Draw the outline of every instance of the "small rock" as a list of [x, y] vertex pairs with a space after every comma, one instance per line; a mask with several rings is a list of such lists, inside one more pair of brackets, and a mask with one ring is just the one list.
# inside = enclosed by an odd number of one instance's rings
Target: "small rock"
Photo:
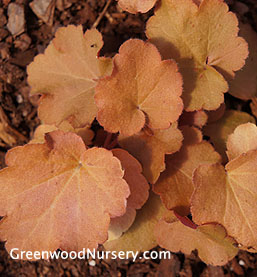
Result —
[[238, 262], [240, 266], [245, 266], [245, 262], [243, 260], [239, 260], [239, 262]]
[[32, 10], [37, 16], [40, 19], [45, 23], [50, 26], [54, 25], [53, 24], [53, 18], [55, 7], [55, 1], [53, 0], [34, 0], [29, 4]]
[[91, 260], [87, 263], [91, 266], [95, 266], [96, 265], [96, 261], [95, 260]]
[[25, 117], [28, 115], [28, 111], [26, 110], [25, 109], [22, 113], [22, 116]]
[[17, 103], [20, 104], [23, 102], [23, 98], [22, 95], [18, 94], [16, 98]]
[[24, 14], [24, 7], [19, 5], [15, 3], [10, 3], [8, 7], [8, 20], [7, 27], [13, 36], [16, 36], [24, 32], [25, 21]]

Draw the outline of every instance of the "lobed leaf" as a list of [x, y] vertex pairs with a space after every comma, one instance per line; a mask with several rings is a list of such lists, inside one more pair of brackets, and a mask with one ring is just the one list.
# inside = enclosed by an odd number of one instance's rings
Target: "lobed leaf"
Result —
[[121, 8], [126, 11], [135, 14], [139, 12], [144, 13], [145, 13], [152, 9], [155, 4], [157, 0], [118, 0], [118, 3]]
[[155, 46], [149, 43], [136, 39], [130, 39], [121, 46], [118, 54], [114, 58], [114, 69], [111, 76], [103, 78], [99, 81], [96, 90], [95, 99], [98, 109], [97, 119], [104, 129], [113, 133], [119, 132], [123, 135], [130, 136], [139, 132], [146, 124], [153, 129], [167, 129], [171, 124], [177, 120], [183, 109], [183, 104], [180, 96], [182, 92], [182, 79], [179, 73], [175, 62], [171, 60], [162, 61], [159, 53]]
[[74, 128], [83, 127], [91, 124], [96, 115], [97, 109], [94, 100], [94, 89], [98, 78], [111, 71], [111, 59], [99, 58], [97, 56], [103, 45], [102, 36], [96, 29], [88, 30], [83, 34], [82, 26], [76, 26], [70, 25], [67, 27], [59, 28], [52, 43], [48, 46], [44, 53], [37, 56], [27, 69], [28, 75], [28, 82], [31, 87], [31, 93], [44, 95], [40, 98], [38, 112], [39, 118], [46, 124], [54, 124], [58, 126], [64, 121], [69, 121]]
[[127, 232], [126, 232], [118, 239], [108, 242], [104, 243], [104, 248], [108, 251], [135, 251], [147, 251], [157, 246], [156, 237], [155, 239], [154, 230], [156, 225], [159, 220], [163, 215], [165, 211], [160, 199], [156, 194], [150, 193], [148, 200], [141, 210], [138, 211], [134, 222]]
[[142, 165], [143, 169], [143, 174], [151, 184], [155, 183], [160, 175], [160, 171], [161, 172], [165, 170], [165, 154], [171, 154], [179, 150], [182, 145], [183, 135], [177, 127], [177, 123], [173, 123], [168, 129], [164, 130], [157, 130], [150, 133], [144, 130], [137, 134], [133, 136], [129, 137], [119, 135], [118, 141], [122, 148], [126, 149], [129, 153], [133, 155]]
[[230, 161], [231, 160], [232, 160], [244, 153], [246, 153], [251, 150], [256, 150], [257, 148], [257, 126], [254, 124], [250, 123], [246, 123], [246, 124], [239, 125], [234, 131], [228, 138], [227, 143], [227, 155]]
[[257, 95], [257, 35], [250, 25], [240, 23], [240, 30], [239, 34], [248, 42], [249, 48], [249, 55], [247, 59], [246, 58], [246, 63], [243, 69], [237, 72], [234, 79], [230, 80], [229, 84], [230, 90], [229, 88], [229, 93], [235, 97], [239, 98], [243, 100], [249, 100]]
[[183, 145], [179, 152], [166, 157], [166, 170], [161, 174], [159, 179], [153, 187], [153, 191], [158, 194], [159, 194], [164, 204], [167, 209], [173, 209], [181, 215], [188, 215], [190, 211], [190, 199], [195, 187], [192, 182], [194, 170], [201, 164], [210, 164], [218, 162], [221, 160], [220, 156], [208, 142], [202, 140], [201, 133], [198, 129], [191, 127], [183, 127], [184, 142]]
[[14, 148], [7, 153], [6, 160], [8, 167], [0, 171], [0, 216], [4, 217], [0, 223], [0, 239], [6, 241], [6, 247], [9, 252], [14, 247], [22, 251], [52, 251], [58, 249], [79, 251], [85, 248], [93, 249], [107, 240], [110, 218], [121, 216], [126, 212], [126, 200], [130, 194], [128, 185], [123, 178], [124, 173], [119, 160], [109, 151], [102, 148], [86, 148], [81, 138], [72, 133], [65, 133], [61, 131], [54, 131], [45, 136], [46, 140], [45, 144], [31, 144]]
[[184, 111], [180, 117], [179, 120], [179, 125], [182, 126], [186, 125], [191, 126], [193, 126], [201, 128], [206, 124], [208, 120], [208, 116], [206, 112], [202, 110], [197, 110], [199, 111], [189, 112]]
[[108, 241], [116, 239], [120, 237], [122, 233], [128, 230], [133, 223], [136, 216], [136, 210], [141, 208], [147, 200], [149, 196], [149, 184], [145, 178], [142, 174], [142, 167], [140, 163], [132, 156], [126, 151], [118, 148], [112, 150], [113, 155], [119, 159], [121, 163], [122, 167], [124, 171], [124, 178], [128, 184], [130, 189], [130, 195], [127, 200], [127, 208], [126, 213], [122, 216], [113, 218], [110, 223]]
[[238, 243], [238, 248], [252, 252], [257, 252], [257, 238], [256, 234], [257, 226], [256, 203], [257, 199], [257, 150], [253, 150], [239, 156], [227, 164], [225, 168], [219, 164], [201, 166], [195, 171], [194, 178], [194, 183], [196, 188], [192, 197], [192, 203], [191, 210], [194, 222], [197, 224], [204, 224], [210, 222], [216, 222], [223, 225], [226, 229], [229, 235], [233, 237]]
[[226, 231], [223, 226], [219, 225], [220, 224], [211, 223], [199, 226], [195, 229], [186, 226], [179, 221], [171, 211], [166, 217], [159, 221], [158, 225], [156, 227], [155, 231], [157, 239], [159, 245], [173, 252], [177, 252], [181, 251], [186, 254], [191, 254], [192, 251], [196, 249], [200, 258], [207, 264], [216, 265], [224, 265], [230, 260], [237, 254], [238, 250], [234, 245], [236, 242], [230, 237], [228, 237]]
[[248, 122], [255, 123], [255, 119], [250, 115], [247, 113], [239, 111], [231, 110], [227, 110], [221, 118], [215, 122], [209, 124], [203, 128], [203, 134], [210, 137], [210, 141], [214, 144], [216, 151], [221, 155], [224, 162], [228, 161], [227, 160], [226, 153], [226, 143], [229, 135], [232, 134], [235, 129], [235, 128], [241, 124], [248, 123]]
[[58, 128], [54, 125], [52, 125], [42, 124], [37, 127], [34, 133], [33, 138], [29, 143], [44, 143], [45, 141], [45, 134], [46, 134], [53, 131], [60, 130], [64, 131], [65, 132], [71, 132], [75, 133], [81, 137], [86, 145], [88, 145], [92, 144], [92, 140], [94, 136], [94, 132], [87, 126], [82, 128], [74, 128], [70, 125], [68, 121], [65, 121], [61, 123], [61, 124]]
[[147, 28], [146, 33], [151, 42], [155, 44], [161, 53], [164, 59], [173, 58], [178, 62], [180, 71], [182, 73], [184, 84], [183, 99], [186, 111], [191, 111], [203, 109], [208, 110], [212, 110], [217, 109], [224, 100], [224, 94], [229, 88], [224, 76], [234, 76], [234, 71], [241, 69], [248, 54], [247, 44], [244, 39], [238, 37], [238, 21], [236, 17], [233, 13], [228, 11], [228, 7], [222, 0], [204, 0], [198, 5], [191, 0], [162, 0], [160, 5], [156, 10], [154, 16], [150, 18], [147, 24]]

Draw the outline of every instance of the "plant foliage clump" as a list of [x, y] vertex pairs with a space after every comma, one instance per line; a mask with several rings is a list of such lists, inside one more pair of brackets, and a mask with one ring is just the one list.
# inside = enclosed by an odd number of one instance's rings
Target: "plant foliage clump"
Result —
[[[150, 41], [134, 39], [127, 40], [112, 59], [98, 56], [103, 43], [101, 34], [95, 29], [83, 31], [82, 26], [70, 26], [59, 28], [53, 40], [43, 54], [38, 55], [28, 67], [28, 81], [31, 87], [31, 94], [40, 94], [38, 115], [42, 122], [29, 144], [11, 149], [6, 156], [7, 167], [0, 171], [0, 214], [3, 218], [0, 223], [0, 239], [6, 242], [6, 250], [17, 248], [24, 251], [53, 251], [59, 248], [68, 251], [97, 248], [101, 243], [107, 250], [140, 251], [148, 250], [158, 245], [175, 252], [180, 251], [188, 254], [197, 249], [200, 258], [207, 264], [224, 265], [237, 254], [239, 249], [257, 253], [257, 216], [256, 212], [257, 190], [257, 128], [253, 117], [243, 112], [227, 110], [224, 101], [224, 93], [230, 92], [235, 96], [245, 100], [255, 97], [256, 90], [256, 61], [252, 60], [256, 35], [249, 27], [242, 27], [242, 34], [246, 40], [238, 35], [238, 20], [222, 0], [161, 0], [158, 4], [153, 15], [147, 23], [146, 34]], [[120, 0], [118, 5], [130, 12], [147, 12], [157, 1]], [[244, 85], [251, 87], [245, 93]], [[237, 73], [246, 63], [246, 68]]]

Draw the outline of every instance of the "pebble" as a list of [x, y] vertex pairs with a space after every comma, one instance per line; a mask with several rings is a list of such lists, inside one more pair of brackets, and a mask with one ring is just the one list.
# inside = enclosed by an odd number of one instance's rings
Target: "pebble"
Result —
[[91, 260], [87, 263], [91, 266], [95, 266], [96, 264], [95, 260]]
[[246, 263], [242, 260], [238, 260], [240, 261], [238, 262], [240, 266], [244, 266], [245, 264]]
[[18, 94], [16, 98], [17, 103], [20, 104], [23, 102], [23, 98], [22, 95]]
[[50, 26], [54, 25], [53, 24], [53, 19], [55, 7], [55, 1], [51, 0], [33, 0], [29, 5], [32, 10], [37, 16], [40, 19], [45, 23]]
[[15, 3], [10, 3], [8, 6], [8, 19], [7, 28], [13, 36], [16, 36], [24, 32], [25, 21], [24, 12], [24, 7]]

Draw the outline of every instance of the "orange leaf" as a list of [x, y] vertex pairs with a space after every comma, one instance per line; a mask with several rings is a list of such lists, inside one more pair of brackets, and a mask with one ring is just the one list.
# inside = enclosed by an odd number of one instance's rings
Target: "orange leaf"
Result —
[[186, 254], [190, 254], [193, 250], [197, 249], [199, 257], [207, 264], [218, 265], [224, 265], [230, 260], [237, 254], [238, 250], [234, 245], [236, 242], [232, 238], [228, 237], [225, 230], [223, 226], [213, 223], [208, 224], [199, 226], [195, 229], [188, 227], [183, 224], [176, 218], [172, 212], [169, 212], [166, 217], [161, 220], [156, 227], [155, 231], [157, 239], [158, 244], [162, 247], [166, 248], [171, 251], [176, 252], [181, 251]]
[[119, 136], [118, 140], [121, 147], [127, 150], [131, 154], [142, 164], [143, 170], [143, 174], [151, 184], [154, 184], [157, 180], [161, 172], [165, 170], [165, 154], [171, 154], [179, 150], [182, 144], [183, 137], [181, 132], [177, 128], [177, 123], [173, 123], [170, 128], [165, 130], [155, 131], [151, 134], [149, 134], [144, 130], [137, 134], [133, 136], [129, 137]]
[[191, 0], [162, 0], [160, 7], [156, 9], [154, 16], [150, 18], [147, 24], [147, 35], [151, 42], [155, 44], [165, 59], [172, 58], [177, 61], [184, 80], [184, 89], [182, 97], [184, 101], [185, 109], [191, 111], [203, 109], [210, 110], [217, 109], [224, 100], [224, 94], [228, 89], [228, 85], [223, 75], [230, 76], [234, 76], [234, 71], [241, 69], [248, 54], [247, 44], [244, 39], [238, 37], [238, 21], [235, 15], [228, 11], [228, 7], [222, 0], [203, 0], [199, 6]]
[[154, 231], [156, 225], [159, 220], [163, 215], [165, 211], [165, 209], [162, 205], [160, 198], [152, 193], [150, 193], [149, 198], [145, 205], [144, 205], [142, 209], [137, 212], [136, 218], [133, 224], [128, 231], [123, 234], [120, 238], [112, 241], [107, 241], [104, 245], [105, 249], [111, 251], [147, 251], [158, 245], [155, 238]]
[[140, 209], [144, 204], [147, 200], [149, 196], [149, 186], [146, 179], [142, 174], [142, 167], [140, 163], [132, 156], [126, 151], [121, 149], [113, 149], [112, 151], [113, 155], [119, 159], [124, 170], [124, 178], [128, 184], [130, 189], [130, 195], [127, 201], [127, 209], [125, 214], [121, 217], [116, 217], [112, 219], [110, 224], [108, 241], [113, 240], [119, 238], [122, 234], [124, 232], [131, 226], [134, 221], [136, 214], [136, 209]]
[[253, 150], [241, 155], [235, 159], [229, 162], [226, 166], [226, 172], [222, 165], [217, 164], [200, 166], [195, 172], [194, 177], [194, 181], [196, 188], [192, 198], [192, 203], [191, 210], [195, 224], [204, 224], [210, 222], [216, 222], [222, 224], [226, 229], [229, 235], [233, 237], [238, 243], [239, 248], [253, 252], [257, 252], [257, 238], [256, 234], [257, 228], [257, 216], [256, 212], [257, 194], [257, 151]]
[[120, 48], [119, 53], [114, 58], [114, 69], [111, 77], [102, 78], [97, 84], [95, 98], [96, 104], [99, 110], [97, 116], [99, 123], [109, 132], [115, 133], [119, 132], [124, 135], [128, 136], [138, 133], [146, 124], [153, 129], [167, 129], [171, 124], [177, 120], [183, 109], [183, 104], [180, 96], [182, 92], [182, 80], [181, 76], [177, 71], [177, 66], [175, 62], [171, 60], [161, 61], [161, 57], [155, 46], [149, 43], [136, 39], [131, 39], [124, 43]]
[[135, 14], [138, 12], [145, 13], [149, 11], [155, 4], [155, 2], [158, 0], [118, 0], [118, 3], [120, 7], [124, 10], [129, 12]]
[[239, 111], [231, 110], [227, 110], [224, 114], [219, 120], [204, 127], [203, 130], [204, 135], [208, 136], [210, 137], [210, 141], [214, 144], [216, 151], [220, 154], [221, 154], [223, 161], [226, 162], [227, 160], [226, 153], [226, 143], [229, 135], [232, 134], [236, 127], [242, 124], [249, 122], [255, 123], [255, 119], [247, 113]]
[[249, 48], [249, 56], [246, 61], [246, 63], [242, 70], [238, 71], [235, 76], [235, 78], [230, 81], [229, 84], [230, 90], [229, 88], [229, 93], [235, 97], [245, 100], [248, 100], [252, 98], [257, 95], [257, 35], [250, 25], [246, 24], [240, 24], [240, 30], [239, 34], [248, 42]]
[[182, 126], [186, 125], [193, 126], [201, 128], [207, 123], [208, 117], [206, 112], [202, 110], [197, 110], [199, 111], [189, 112], [184, 111], [182, 115], [180, 116], [179, 121], [179, 125]]
[[83, 127], [92, 122], [96, 115], [97, 109], [94, 102], [94, 89], [96, 85], [96, 81], [103, 75], [105, 71], [110, 71], [111, 59], [98, 58], [97, 55], [103, 44], [101, 34], [95, 29], [89, 30], [83, 35], [82, 25], [77, 27], [71, 25], [67, 27], [59, 28], [52, 43], [48, 46], [44, 54], [38, 55], [32, 63], [28, 67], [28, 81], [31, 87], [31, 94], [43, 94], [40, 100], [38, 113], [41, 120], [46, 124], [51, 124], [60, 125], [63, 121], [67, 120], [71, 123], [73, 127]]
[[164, 204], [167, 209], [173, 209], [181, 215], [188, 215], [190, 211], [190, 199], [194, 189], [194, 186], [192, 180], [194, 171], [199, 165], [219, 162], [221, 159], [218, 153], [216, 153], [211, 145], [207, 141], [202, 141], [200, 132], [197, 128], [184, 127], [183, 131], [184, 141], [183, 145], [179, 152], [166, 157], [166, 169], [160, 176], [153, 188], [154, 192], [160, 195]]
[[129, 195], [129, 186], [123, 178], [124, 174], [119, 160], [109, 151], [101, 148], [86, 148], [81, 138], [72, 133], [64, 133], [60, 131], [55, 131], [47, 134], [45, 144], [30, 144], [10, 150], [6, 157], [7, 167], [0, 172], [0, 215], [4, 216], [0, 225], [0, 239], [6, 241], [6, 247], [8, 251], [14, 247], [24, 251], [52, 251], [60, 248], [68, 251], [73, 250], [78, 251], [84, 248], [95, 248], [107, 239], [110, 217], [117, 217], [123, 215], [126, 210], [126, 199]]
[[246, 123], [246, 124], [239, 125], [234, 131], [235, 132], [228, 137], [227, 146], [227, 155], [229, 159], [230, 160], [231, 160], [237, 157], [242, 154], [247, 152], [251, 150], [256, 150], [257, 148], [257, 126], [254, 124], [250, 123]]
[[87, 126], [83, 128], [75, 128], [75, 129], [66, 121], [65, 121], [61, 123], [61, 124], [58, 129], [55, 125], [51, 125], [43, 124], [38, 126], [35, 131], [34, 134], [33, 139], [28, 143], [44, 143], [45, 141], [44, 136], [45, 138], [45, 134], [56, 130], [61, 130], [65, 132], [73, 132], [80, 136], [83, 140], [86, 145], [88, 145], [92, 144], [92, 140], [94, 136], [94, 132]]

